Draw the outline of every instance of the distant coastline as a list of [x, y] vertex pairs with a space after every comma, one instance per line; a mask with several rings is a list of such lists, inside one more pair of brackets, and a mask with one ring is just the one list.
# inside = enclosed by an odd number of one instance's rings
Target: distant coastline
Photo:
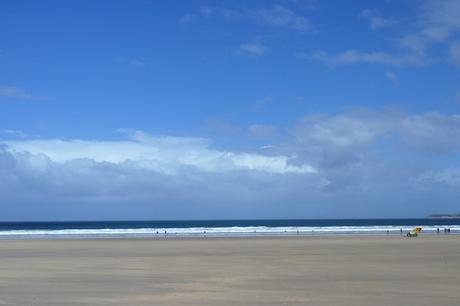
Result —
[[431, 215], [427, 218], [436, 219], [460, 219], [460, 214], [434, 214], [432, 215]]

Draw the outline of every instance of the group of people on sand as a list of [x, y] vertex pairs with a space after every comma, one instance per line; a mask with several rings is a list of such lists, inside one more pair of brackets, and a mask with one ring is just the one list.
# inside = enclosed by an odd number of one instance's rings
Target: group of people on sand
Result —
[[[444, 228], [444, 233], [450, 233], [451, 229], [450, 231], [450, 228]], [[440, 228], [437, 228], [437, 232], [439, 235], [440, 231]]]
[[[451, 232], [451, 229], [449, 228], [445, 228], [443, 229], [444, 233], [446, 233], [447, 234]], [[437, 233], [438, 235], [441, 231], [440, 227], [439, 229], [438, 227], [436, 231]], [[401, 227], [400, 232], [400, 234], [403, 235], [403, 230]], [[387, 230], [387, 234], [391, 233], [389, 232], [391, 231]]]

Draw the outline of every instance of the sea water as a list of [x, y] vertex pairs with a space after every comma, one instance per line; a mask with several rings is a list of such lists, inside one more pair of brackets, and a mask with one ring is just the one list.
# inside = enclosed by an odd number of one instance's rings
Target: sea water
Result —
[[306, 220], [203, 220], [159, 221], [102, 221], [80, 222], [4, 222], [0, 223], [0, 239], [15, 238], [73, 238], [86, 238], [149, 237], [153, 238], [188, 237], [232, 237], [253, 236], [340, 235], [403, 235], [416, 226], [421, 226], [424, 233], [439, 234], [446, 234], [445, 230], [449, 229], [448, 234], [460, 234], [460, 219], [357, 219], [317, 220], [310, 219]]

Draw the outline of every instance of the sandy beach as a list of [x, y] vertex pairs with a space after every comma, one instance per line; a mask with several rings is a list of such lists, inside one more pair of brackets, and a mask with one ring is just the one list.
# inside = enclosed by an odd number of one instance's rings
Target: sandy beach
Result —
[[460, 236], [448, 235], [435, 235], [409, 239], [395, 236], [371, 237], [210, 238], [178, 239], [67, 239], [0, 240], [0, 305], [431, 305], [458, 305], [460, 298]]

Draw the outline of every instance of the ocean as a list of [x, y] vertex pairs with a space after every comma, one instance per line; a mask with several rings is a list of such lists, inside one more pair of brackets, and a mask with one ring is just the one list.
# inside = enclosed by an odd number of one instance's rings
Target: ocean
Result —
[[[254, 236], [285, 236], [306, 235], [310, 236], [321, 235], [403, 235], [416, 226], [421, 226], [423, 229], [422, 233], [437, 234], [439, 228], [439, 234], [460, 234], [460, 219], [325, 219], [321, 220], [308, 219], [304, 220], [203, 220], [159, 221], [107, 221], [63, 222], [0, 222], [0, 239], [19, 238], [95, 238], [140, 237], [161, 238], [184, 237], [231, 237]], [[449, 228], [449, 232], [445, 232]]]

